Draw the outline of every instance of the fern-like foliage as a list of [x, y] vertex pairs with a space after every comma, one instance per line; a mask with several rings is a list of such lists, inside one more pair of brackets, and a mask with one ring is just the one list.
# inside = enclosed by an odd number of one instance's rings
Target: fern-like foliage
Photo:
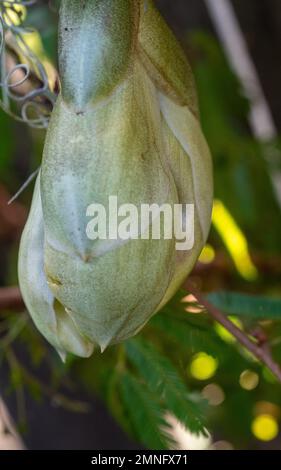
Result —
[[176, 311], [171, 313], [165, 309], [162, 313], [157, 315], [150, 321], [150, 325], [157, 329], [169, 339], [173, 341], [177, 344], [177, 347], [181, 347], [192, 352], [204, 351], [212, 356], [223, 360], [225, 357], [229, 348], [227, 344], [220, 339], [212, 327], [212, 325], [208, 325], [202, 318], [198, 318], [194, 315], [192, 316], [186, 312], [181, 313], [178, 315]]
[[148, 389], [143, 383], [137, 380], [131, 373], [127, 372], [122, 375], [120, 385], [121, 396], [127, 411], [130, 420], [135, 432], [136, 438], [149, 449], [158, 450], [163, 450], [175, 447], [174, 446], [174, 442], [170, 433], [169, 432], [169, 424], [166, 422], [163, 411], [155, 394]]
[[164, 410], [171, 413], [186, 427], [192, 432], [198, 434], [206, 434], [205, 421], [204, 417], [206, 404], [198, 395], [190, 393], [176, 369], [170, 361], [156, 350], [152, 344], [136, 339], [126, 342], [126, 349], [128, 357], [137, 370], [141, 377], [143, 377], [149, 389], [158, 394], [159, 400]]

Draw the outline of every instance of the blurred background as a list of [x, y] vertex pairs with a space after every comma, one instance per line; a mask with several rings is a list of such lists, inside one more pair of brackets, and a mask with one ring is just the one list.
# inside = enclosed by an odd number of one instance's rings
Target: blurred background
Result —
[[[0, 448], [59, 449], [96, 449], [167, 448], [171, 445], [160, 432], [158, 441], [145, 429], [148, 418], [153, 430], [161, 421], [150, 408], [155, 399], [149, 362], [162, 364], [162, 372], [171, 364], [188, 393], [186, 402], [182, 404], [182, 394], [175, 407], [168, 395], [157, 405], [171, 426], [171, 434], [180, 449], [281, 449], [281, 385], [269, 370], [243, 349], [229, 333], [217, 324], [182, 291], [164, 311], [151, 321], [140, 336], [142, 342], [112, 348], [102, 356], [98, 353], [88, 360], [69, 358], [64, 365], [35, 329], [27, 316], [16, 289], [0, 292]], [[202, 289], [239, 327], [255, 337], [261, 335], [270, 346], [275, 360], [281, 364], [281, 151], [280, 147], [281, 115], [280, 85], [281, 4], [278, 0], [156, 0], [156, 4], [182, 44], [192, 65], [198, 89], [202, 125], [213, 155], [215, 176], [215, 196], [212, 227], [209, 240], [191, 276]], [[31, 202], [33, 181], [11, 205], [7, 205], [9, 200], [40, 165], [45, 132], [17, 121], [0, 109], [0, 287], [17, 287], [17, 261], [19, 240]], [[22, 7], [21, 23], [38, 29], [40, 35], [30, 32], [25, 36], [29, 46], [45, 66], [52, 90], [56, 92], [56, 58], [58, 2], [39, 1], [27, 11]], [[195, 436], [197, 414], [203, 417], [205, 436]], [[149, 357], [143, 354], [143, 345], [154, 345]], [[146, 389], [144, 382], [151, 380], [151, 389]], [[194, 423], [187, 415], [194, 412]], [[124, 381], [121, 374], [125, 369], [127, 375]], [[170, 362], [161, 362], [159, 354]], [[184, 410], [188, 402], [192, 409]]]

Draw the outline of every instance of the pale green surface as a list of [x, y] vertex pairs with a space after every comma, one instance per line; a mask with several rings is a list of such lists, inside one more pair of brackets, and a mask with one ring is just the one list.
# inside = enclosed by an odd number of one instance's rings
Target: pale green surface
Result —
[[[195, 89], [190, 69], [178, 44], [150, 2], [145, 6], [143, 1], [86, 1], [84, 11], [77, 7], [82, 2], [63, 0], [61, 9], [59, 57], [62, 83], [62, 94], [58, 99], [53, 112], [47, 135], [41, 173], [41, 185], [37, 187], [30, 216], [21, 244], [19, 277], [24, 298], [37, 327], [58, 350], [88, 356], [96, 343], [103, 350], [109, 345], [123, 340], [137, 333], [153, 314], [169, 300], [191, 270], [206, 240], [210, 226], [212, 199], [212, 173], [210, 155], [199, 124]], [[194, 203], [196, 208], [195, 227], [195, 246], [190, 252], [175, 251], [175, 240], [90, 241], [86, 235], [86, 208], [93, 203], [107, 204], [109, 195], [117, 195], [119, 204], [130, 202], [139, 207], [141, 203]]]

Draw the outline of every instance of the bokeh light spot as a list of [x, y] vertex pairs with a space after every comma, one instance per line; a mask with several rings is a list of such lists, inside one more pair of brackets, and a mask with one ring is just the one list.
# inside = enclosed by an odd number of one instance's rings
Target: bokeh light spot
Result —
[[[224, 341], [228, 343], [232, 343], [236, 342], [236, 338], [227, 330], [221, 325], [218, 323], [215, 324], [215, 329], [217, 333]], [[231, 316], [227, 317], [232, 321], [232, 323], [240, 329], [243, 330], [243, 326], [242, 322], [236, 317]]]
[[198, 261], [204, 264], [209, 264], [213, 262], [215, 258], [215, 251], [213, 247], [211, 245], [207, 244], [206, 244], [201, 253]]
[[208, 384], [202, 391], [202, 396], [208, 401], [211, 406], [218, 406], [223, 403], [225, 399], [225, 395], [223, 389], [218, 385], [214, 383], [210, 384]]
[[244, 389], [249, 391], [253, 390], [258, 386], [259, 382], [259, 376], [257, 373], [250, 370], [246, 370], [242, 372], [239, 379], [240, 386]]
[[211, 450], [218, 450], [223, 451], [230, 450], [234, 450], [234, 447], [230, 442], [222, 440], [223, 441], [218, 441], [212, 444], [212, 446], [208, 449]]
[[229, 253], [233, 260], [237, 270], [243, 278], [249, 281], [252, 281], [258, 278], [258, 272], [250, 256], [247, 240], [242, 231], [232, 216], [224, 205], [221, 200], [215, 200], [213, 208], [213, 216], [212, 218], [214, 226], [221, 237]]
[[279, 406], [274, 403], [266, 401], [259, 401], [255, 403], [254, 409], [254, 413], [256, 416], [263, 415], [270, 415], [274, 417], [278, 420], [281, 418], [281, 410]]
[[252, 432], [255, 437], [259, 440], [267, 442], [272, 440], [276, 438], [279, 432], [279, 428], [278, 424], [276, 420], [273, 416], [266, 414], [265, 414], [257, 416], [253, 421], [252, 424]]
[[207, 380], [213, 376], [216, 372], [218, 365], [218, 361], [211, 356], [203, 352], [201, 352], [194, 356], [190, 365], [190, 372], [193, 377], [198, 380]]

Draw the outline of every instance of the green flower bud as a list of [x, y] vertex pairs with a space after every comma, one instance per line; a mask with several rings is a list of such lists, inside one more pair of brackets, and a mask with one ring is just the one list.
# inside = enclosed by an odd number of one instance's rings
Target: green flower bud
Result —
[[[206, 241], [210, 227], [212, 200], [212, 165], [209, 151], [200, 127], [195, 89], [191, 71], [183, 52], [167, 26], [150, 1], [139, 0], [62, 0], [59, 36], [59, 60], [61, 83], [61, 92], [53, 111], [47, 134], [41, 171], [37, 181], [29, 219], [22, 237], [19, 259], [19, 280], [24, 300], [38, 328], [61, 354], [68, 352], [87, 358], [98, 345], [103, 351], [108, 345], [120, 342], [137, 333], [156, 312], [166, 304], [182, 283], [193, 267]], [[109, 198], [116, 194], [120, 205], [130, 203], [139, 208], [142, 204], [194, 204], [194, 244], [191, 250], [177, 251], [175, 237], [155, 239], [89, 239], [87, 235], [87, 208], [94, 203], [107, 207]]]

